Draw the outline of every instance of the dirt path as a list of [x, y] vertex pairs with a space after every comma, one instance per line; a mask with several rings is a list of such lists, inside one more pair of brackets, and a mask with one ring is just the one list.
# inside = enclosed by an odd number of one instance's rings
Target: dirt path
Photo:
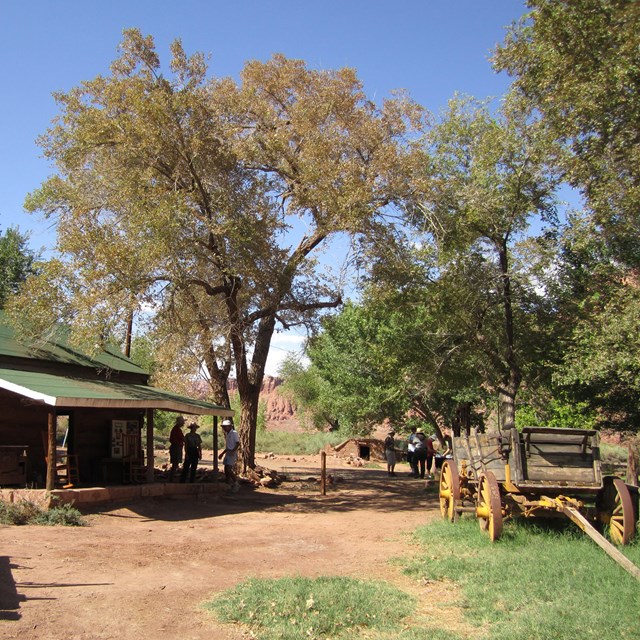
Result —
[[[366, 578], [384, 578], [417, 595], [426, 595], [430, 585], [419, 585], [405, 577], [387, 560], [411, 552], [411, 542], [406, 534], [438, 514], [435, 492], [426, 492], [422, 483], [402, 474], [391, 480], [382, 470], [333, 467], [328, 471], [339, 480], [323, 498], [314, 482], [286, 483], [274, 490], [243, 487], [239, 493], [217, 498], [143, 501], [106, 508], [86, 516], [90, 526], [77, 528], [31, 526], [0, 527], [0, 638], [80, 640], [154, 638], [189, 640], [237, 640], [244, 637], [241, 630], [228, 627], [222, 629], [198, 606], [212, 595], [251, 577], [345, 575]], [[304, 478], [317, 471], [316, 459], [267, 461], [271, 467]]]

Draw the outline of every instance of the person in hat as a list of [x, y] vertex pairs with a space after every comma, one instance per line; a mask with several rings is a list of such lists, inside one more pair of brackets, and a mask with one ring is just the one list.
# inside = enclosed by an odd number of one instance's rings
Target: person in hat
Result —
[[184, 435], [182, 428], [185, 423], [184, 417], [178, 416], [172, 429], [169, 438], [170, 445], [169, 449], [171, 469], [170, 467], [169, 481], [173, 483], [175, 474], [183, 459]]
[[389, 476], [392, 477], [396, 476], [395, 471], [396, 458], [395, 445], [395, 431], [390, 430], [384, 442], [385, 459], [387, 463], [387, 471]]
[[239, 483], [234, 468], [237, 461], [239, 445], [240, 443], [238, 434], [235, 430], [232, 422], [229, 418], [225, 418], [222, 422], [222, 428], [225, 434], [225, 449], [219, 453], [219, 459], [224, 458], [223, 463], [224, 467], [225, 479], [231, 491], [236, 492], [239, 490]]
[[192, 483], [195, 481], [195, 476], [199, 460], [202, 458], [202, 439], [196, 431], [200, 425], [194, 422], [189, 425], [189, 432], [185, 436], [184, 442], [185, 446], [185, 462], [183, 467], [180, 481], [184, 484], [189, 476], [189, 482]]

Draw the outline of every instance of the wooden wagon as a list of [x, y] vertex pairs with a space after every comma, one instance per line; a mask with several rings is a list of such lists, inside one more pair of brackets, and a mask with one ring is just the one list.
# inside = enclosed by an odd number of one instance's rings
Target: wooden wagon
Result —
[[453, 438], [452, 447], [453, 458], [444, 463], [441, 471], [439, 492], [441, 512], [444, 517], [454, 521], [464, 512], [474, 513], [482, 529], [488, 532], [492, 541], [501, 536], [504, 518], [566, 515], [611, 555], [610, 543], [602, 536], [604, 532], [617, 545], [625, 545], [634, 537], [637, 514], [629, 489], [620, 478], [602, 475], [598, 431], [591, 430], [540, 428], [525, 428], [520, 432], [512, 429], [496, 433], [477, 433]]

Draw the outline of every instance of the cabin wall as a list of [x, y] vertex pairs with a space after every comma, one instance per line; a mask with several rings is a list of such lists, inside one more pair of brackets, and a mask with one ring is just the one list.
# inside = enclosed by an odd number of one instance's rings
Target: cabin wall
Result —
[[69, 451], [77, 455], [80, 479], [81, 483], [94, 485], [118, 483], [121, 471], [119, 461], [111, 459], [111, 428], [112, 420], [125, 420], [129, 422], [137, 422], [140, 429], [143, 424], [144, 412], [139, 410], [109, 409], [73, 409], [71, 414], [73, 441], [69, 443]]
[[[136, 409], [92, 409], [88, 408], [74, 409], [57, 408], [57, 414], [69, 416], [69, 437], [67, 443], [68, 452], [78, 456], [78, 468], [81, 485], [96, 486], [106, 483], [119, 483], [118, 462], [111, 459], [111, 420], [137, 421], [141, 428], [143, 424], [144, 411]], [[45, 450], [47, 440], [48, 414], [51, 407], [30, 401], [17, 394], [0, 389], [0, 446], [27, 445], [27, 485], [41, 487], [45, 485], [46, 473]]]
[[27, 484], [38, 483], [38, 477], [43, 481], [46, 475], [46, 465], [44, 457], [43, 433], [46, 441], [48, 408], [43, 405], [28, 403], [22, 396], [0, 389], [0, 445], [10, 446], [23, 445], [28, 447], [27, 454]]

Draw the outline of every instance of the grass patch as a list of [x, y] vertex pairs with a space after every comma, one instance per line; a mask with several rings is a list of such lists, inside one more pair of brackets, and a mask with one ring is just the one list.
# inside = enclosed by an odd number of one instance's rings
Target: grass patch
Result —
[[256, 451], [265, 452], [270, 452], [280, 455], [315, 455], [327, 445], [334, 446], [345, 440], [344, 434], [319, 432], [315, 433], [296, 433], [280, 432], [258, 431], [256, 437]]
[[84, 526], [85, 523], [80, 512], [71, 505], [67, 504], [56, 506], [46, 510], [29, 501], [23, 501], [15, 503], [9, 503], [0, 501], [0, 524], [9, 525], [23, 525], [34, 524], [43, 525]]
[[[406, 561], [405, 572], [415, 577], [437, 580], [454, 580], [461, 588], [462, 600], [459, 604], [472, 624], [489, 630], [481, 636], [487, 640], [559, 640], [568, 639], [628, 640], [640, 638], [640, 590], [638, 582], [603, 552], [584, 534], [571, 525], [549, 528], [522, 521], [509, 522], [499, 542], [493, 543], [480, 532], [476, 520], [464, 518], [455, 524], [439, 521], [418, 530], [415, 535], [417, 542], [426, 549], [423, 554]], [[635, 564], [640, 564], [640, 543], [624, 547], [623, 551]]]
[[210, 602], [203, 604], [204, 608], [214, 613], [223, 622], [248, 625], [258, 640], [292, 640], [325, 638], [344, 639], [358, 637], [363, 630], [367, 630], [366, 637], [384, 640], [388, 638], [402, 638], [406, 640], [426, 640], [426, 635], [399, 635], [403, 620], [415, 610], [416, 602], [411, 596], [383, 582], [364, 581], [343, 577], [322, 577], [314, 579], [298, 577], [267, 580], [251, 579], [220, 595]]

